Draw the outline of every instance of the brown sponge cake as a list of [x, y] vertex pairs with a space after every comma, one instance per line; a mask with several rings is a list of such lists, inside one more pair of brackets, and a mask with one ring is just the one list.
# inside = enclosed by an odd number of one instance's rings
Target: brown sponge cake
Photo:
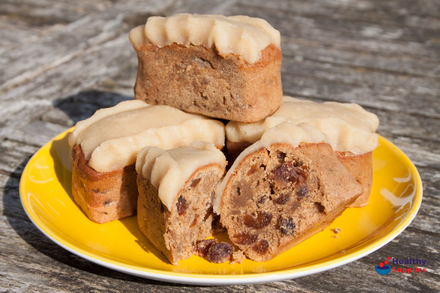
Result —
[[212, 144], [197, 142], [189, 146], [165, 151], [156, 147], [150, 147], [141, 151], [137, 160], [136, 168], [138, 173], [138, 186], [139, 190], [138, 209], [138, 224], [141, 231], [157, 249], [163, 253], [172, 264], [177, 265], [178, 261], [188, 258], [197, 252], [197, 242], [211, 235], [212, 229], [212, 223], [214, 215], [212, 209], [214, 190], [220, 179], [224, 176], [226, 161], [223, 154]]
[[[335, 152], [335, 155], [344, 166], [361, 185], [363, 190], [362, 194], [355, 201], [350, 207], [363, 207], [368, 204], [372, 186], [373, 178], [373, 159], [372, 161], [373, 152], [372, 151], [361, 154], [354, 154], [350, 152]], [[232, 142], [228, 140], [226, 142], [228, 153], [228, 161], [233, 162], [238, 157], [241, 152], [251, 145], [251, 143], [245, 142]]]
[[245, 150], [236, 160], [217, 191], [217, 203], [216, 210], [220, 212], [222, 224], [226, 227], [230, 238], [249, 258], [255, 261], [267, 261], [327, 227], [338, 216], [362, 193], [362, 187], [340, 162], [329, 144], [325, 142], [325, 136], [309, 125], [303, 124], [296, 126], [289, 123], [284, 123], [264, 133], [262, 139]]
[[138, 55], [139, 64], [135, 88], [135, 98], [151, 104], [165, 104], [189, 112], [227, 120], [246, 122], [255, 122], [275, 112], [283, 102], [282, 97], [281, 75], [280, 71], [282, 56], [279, 44], [279, 33], [263, 20], [242, 16], [229, 17], [214, 15], [201, 15], [179, 14], [167, 18], [155, 17], [149, 18], [146, 25], [135, 28], [130, 33], [130, 39]]
[[224, 126], [221, 122], [199, 115], [185, 113], [172, 107], [159, 105], [151, 106], [139, 100], [133, 100], [120, 103], [113, 107], [99, 110], [90, 118], [77, 123], [73, 132], [69, 137], [69, 144], [73, 147], [72, 158], [73, 162], [72, 185], [72, 192], [74, 199], [88, 217], [94, 222], [103, 223], [129, 216], [134, 215], [136, 211], [136, 203], [138, 194], [136, 186], [136, 174], [134, 165], [138, 151], [147, 146], [159, 146], [165, 148], [171, 148], [188, 145], [193, 141], [200, 140], [211, 142], [221, 149], [224, 143]]
[[303, 123], [308, 123], [327, 135], [329, 143], [336, 152], [337, 157], [348, 170], [358, 181], [363, 186], [363, 193], [352, 205], [352, 207], [361, 207], [368, 204], [373, 178], [372, 159], [372, 152], [377, 146], [378, 137], [375, 132], [379, 123], [377, 116], [372, 113], [368, 112], [358, 105], [354, 104], [331, 102], [319, 103], [291, 98], [286, 96], [283, 105], [273, 114], [260, 121], [253, 123], [243, 123], [232, 121], [226, 125], [228, 159], [231, 163], [245, 148], [261, 138], [262, 134], [267, 130], [283, 122], [288, 121], [294, 124]]

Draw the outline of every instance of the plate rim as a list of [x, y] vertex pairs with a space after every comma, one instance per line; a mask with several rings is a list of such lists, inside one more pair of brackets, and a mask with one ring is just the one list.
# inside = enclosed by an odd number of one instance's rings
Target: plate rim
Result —
[[259, 273], [229, 274], [206, 274], [192, 273], [172, 272], [149, 268], [144, 268], [123, 263], [100, 256], [99, 256], [72, 245], [75, 248], [70, 247], [65, 240], [41, 222], [37, 215], [34, 214], [27, 201], [24, 193], [25, 185], [24, 175], [28, 173], [30, 167], [42, 150], [51, 146], [54, 140], [65, 136], [74, 128], [71, 128], [57, 135], [44, 145], [38, 149], [26, 164], [20, 177], [19, 192], [21, 203], [25, 212], [31, 221], [45, 236], [64, 249], [76, 255], [89, 261], [107, 268], [124, 273], [153, 280], [173, 283], [199, 285], [210, 285], [214, 286], [221, 285], [253, 284], [270, 282], [297, 278], [322, 272], [350, 263], [376, 251], [390, 242], [406, 229], [416, 216], [420, 208], [423, 196], [423, 190], [422, 181], [419, 173], [413, 162], [409, 159], [407, 155], [394, 144], [379, 134], [379, 144], [384, 144], [400, 156], [402, 160], [406, 161], [405, 165], [409, 167], [413, 175], [416, 189], [413, 204], [404, 220], [400, 223], [383, 237], [376, 240], [361, 249], [333, 259], [295, 268], [286, 268], [275, 271]]

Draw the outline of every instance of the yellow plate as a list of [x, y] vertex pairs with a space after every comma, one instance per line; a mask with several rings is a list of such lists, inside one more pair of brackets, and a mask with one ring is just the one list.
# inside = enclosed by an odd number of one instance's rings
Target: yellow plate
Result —
[[[295, 278], [323, 271], [349, 263], [377, 250], [398, 236], [410, 223], [416, 215], [422, 201], [422, 185], [420, 177], [415, 167], [402, 151], [381, 136], [378, 147], [373, 153], [374, 181], [369, 204], [363, 208], [349, 208], [326, 229], [272, 260], [262, 263], [246, 260], [241, 264], [212, 264], [196, 256], [180, 262], [178, 266], [171, 266], [166, 260], [148, 241], [138, 230], [135, 216], [105, 224], [97, 224], [88, 220], [71, 198], [71, 176], [70, 149], [67, 142], [67, 136], [70, 131], [65, 131], [44, 146], [31, 158], [23, 172], [20, 184], [20, 197], [25, 210], [32, 221], [46, 236], [67, 250], [90, 261], [106, 267], [133, 275], [170, 282], [209, 285], [241, 284], [265, 282]], [[339, 235], [332, 232], [336, 228], [341, 228]]]

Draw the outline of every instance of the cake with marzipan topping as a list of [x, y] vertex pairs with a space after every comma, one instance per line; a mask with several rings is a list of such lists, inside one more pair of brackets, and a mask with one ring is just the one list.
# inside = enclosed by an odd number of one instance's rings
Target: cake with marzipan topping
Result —
[[212, 223], [214, 215], [212, 207], [215, 187], [223, 176], [225, 172], [226, 160], [222, 152], [210, 143], [197, 141], [186, 147], [164, 150], [157, 147], [148, 147], [140, 151], [136, 163], [138, 178], [139, 197], [138, 202], [138, 224], [141, 231], [157, 249], [163, 253], [172, 264], [177, 265], [178, 261], [188, 258], [197, 253], [197, 243], [212, 234]]
[[353, 203], [351, 207], [361, 207], [367, 205], [371, 189], [373, 176], [372, 161], [372, 151], [377, 147], [378, 137], [375, 132], [379, 123], [377, 116], [365, 110], [357, 104], [331, 102], [317, 103], [310, 101], [296, 99], [286, 96], [283, 104], [278, 111], [262, 120], [254, 123], [229, 122], [226, 127], [228, 159], [231, 163], [246, 147], [260, 139], [265, 131], [285, 121], [289, 121], [293, 124], [308, 123], [327, 135], [329, 143], [335, 151], [338, 158], [341, 162], [363, 187], [363, 194]]
[[247, 257], [255, 261], [267, 261], [324, 229], [362, 194], [362, 187], [340, 162], [328, 141], [327, 136], [309, 124], [293, 125], [287, 121], [263, 133], [261, 139], [243, 151], [236, 160], [217, 189], [214, 208], [221, 216], [221, 222], [226, 227], [229, 237], [233, 243], [243, 250]]
[[263, 19], [241, 16], [177, 14], [169, 17], [149, 17], [145, 25], [134, 28], [130, 33], [129, 37], [138, 55], [138, 70], [135, 88], [135, 97], [148, 103], [169, 105], [184, 111], [232, 121], [254, 122], [264, 118], [277, 110], [282, 103], [281, 64], [280, 34]]
[[120, 103], [114, 107], [98, 110], [92, 117], [78, 123], [69, 138], [69, 144], [73, 147], [72, 156], [73, 163], [72, 180], [72, 193], [75, 201], [93, 222], [103, 223], [136, 214], [137, 187], [136, 182], [136, 174], [134, 165], [138, 151], [147, 146], [158, 146], [166, 149], [187, 145], [196, 140], [201, 140], [214, 143], [220, 150], [224, 144], [224, 125], [220, 122], [201, 115], [185, 113], [177, 109], [168, 106], [160, 105], [151, 106], [139, 100], [133, 100]]

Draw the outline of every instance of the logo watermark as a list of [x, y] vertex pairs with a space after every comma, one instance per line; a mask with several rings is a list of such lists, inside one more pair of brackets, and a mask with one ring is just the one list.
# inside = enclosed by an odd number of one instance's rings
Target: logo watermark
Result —
[[388, 260], [391, 260], [391, 257], [387, 257], [389, 258], [375, 267], [376, 272], [381, 275], [387, 275], [391, 270], [391, 266], [388, 265], [389, 261]]
[[[392, 257], [388, 257], [384, 262], [379, 263], [375, 268], [376, 272], [381, 275], [386, 275], [390, 273], [422, 273], [427, 271], [425, 266], [427, 261], [426, 259], [412, 258], [400, 259]], [[394, 265], [413, 265], [413, 267], [399, 267]]]

